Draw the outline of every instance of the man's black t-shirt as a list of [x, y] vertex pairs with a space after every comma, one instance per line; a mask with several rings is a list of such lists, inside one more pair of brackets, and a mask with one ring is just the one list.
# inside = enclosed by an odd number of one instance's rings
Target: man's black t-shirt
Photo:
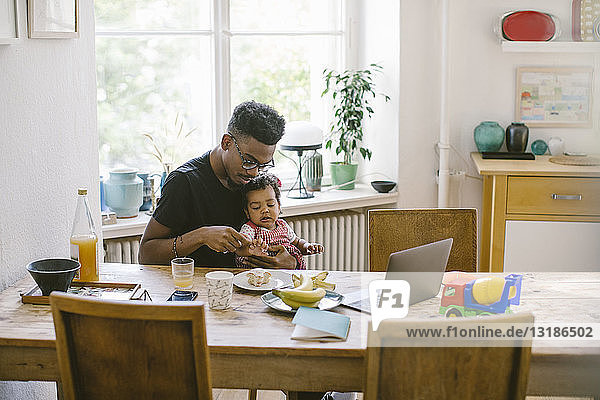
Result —
[[[223, 186], [210, 166], [210, 151], [200, 157], [192, 159], [178, 168], [169, 175], [162, 189], [161, 197], [152, 217], [161, 224], [171, 229], [174, 235], [181, 235], [202, 226], [229, 226], [239, 230], [245, 219], [240, 192], [230, 190]], [[221, 254], [212, 250], [204, 244], [190, 255], [195, 261], [195, 266], [234, 266], [233, 253]]]

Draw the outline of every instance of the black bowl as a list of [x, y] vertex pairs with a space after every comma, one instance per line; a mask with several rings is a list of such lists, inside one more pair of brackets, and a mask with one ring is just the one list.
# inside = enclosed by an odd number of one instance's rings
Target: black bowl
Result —
[[396, 186], [396, 182], [390, 181], [372, 181], [371, 184], [372, 186], [377, 192], [382, 193], [386, 193], [390, 191]]
[[41, 290], [43, 296], [47, 296], [53, 291], [59, 291], [66, 292], [70, 285], [76, 273], [80, 268], [80, 263], [74, 260], [61, 258], [53, 258], [51, 259], [43, 259], [34, 261], [27, 265], [27, 269]]

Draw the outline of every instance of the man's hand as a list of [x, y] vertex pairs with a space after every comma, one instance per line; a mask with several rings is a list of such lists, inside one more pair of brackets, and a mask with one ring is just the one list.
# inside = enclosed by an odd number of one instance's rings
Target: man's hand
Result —
[[223, 226], [208, 226], [200, 228], [204, 237], [203, 243], [215, 251], [224, 253], [227, 252], [234, 252], [244, 246], [249, 246], [253, 243], [243, 235], [231, 227]]
[[252, 256], [248, 258], [246, 264], [251, 267], [256, 267], [276, 269], [295, 269], [296, 265], [296, 259], [281, 245], [276, 245], [272, 246], [269, 246], [268, 250], [276, 254], [273, 256], [266, 255], [262, 256]]

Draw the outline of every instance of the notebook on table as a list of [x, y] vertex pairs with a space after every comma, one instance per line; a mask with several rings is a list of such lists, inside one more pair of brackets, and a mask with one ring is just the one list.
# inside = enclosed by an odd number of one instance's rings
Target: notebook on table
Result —
[[[412, 248], [390, 254], [385, 280], [406, 280], [410, 286], [410, 305], [432, 298], [438, 294], [451, 250], [453, 239], [449, 238], [443, 240]], [[371, 313], [368, 287], [361, 290], [345, 294], [342, 305], [367, 313]]]
[[324, 341], [345, 341], [348, 335], [350, 324], [350, 318], [344, 315], [333, 312], [321, 310], [316, 308], [306, 307], [300, 307], [293, 318], [292, 322], [295, 326], [291, 338], [295, 340]]

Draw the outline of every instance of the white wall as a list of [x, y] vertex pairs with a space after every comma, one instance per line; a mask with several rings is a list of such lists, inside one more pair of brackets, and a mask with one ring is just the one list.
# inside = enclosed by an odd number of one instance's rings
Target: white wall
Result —
[[[590, 129], [559, 129], [537, 128], [530, 130], [529, 144], [538, 138], [546, 139], [557, 135], [564, 139], [567, 150], [600, 153], [600, 54], [571, 53], [567, 54], [539, 53], [535, 54], [503, 53], [498, 39], [493, 32], [493, 26], [498, 16], [509, 10], [524, 9], [545, 10], [558, 16], [563, 24], [560, 40], [570, 40], [570, 0], [450, 0], [448, 113], [450, 120], [451, 143], [456, 150], [451, 151], [451, 169], [466, 170], [468, 175], [477, 176], [469, 155], [476, 147], [473, 138], [473, 128], [483, 120], [496, 120], [505, 128], [514, 118], [516, 66], [593, 66], [595, 70], [594, 109], [594, 127]], [[400, 194], [399, 207], [437, 207], [435, 175], [438, 163], [434, 147], [439, 135], [440, 71], [440, 30], [441, 0], [401, 0], [400, 19], [400, 79], [398, 177]], [[481, 221], [481, 196], [482, 184], [480, 180], [467, 177], [460, 192], [461, 206], [478, 208]], [[451, 183], [455, 192], [458, 181]]]
[[[498, 16], [509, 10], [528, 9], [546, 10], [558, 16], [563, 24], [560, 40], [570, 40], [570, 2], [562, 0], [508, 0], [500, 2], [492, 0], [450, 0], [449, 5], [449, 80], [448, 95], [451, 142], [458, 152], [452, 151], [451, 168], [466, 170], [468, 174], [477, 175], [468, 154], [476, 149], [473, 137], [473, 128], [482, 120], [496, 120], [504, 127], [514, 120], [515, 88], [516, 66], [593, 66], [596, 71], [594, 98], [600, 98], [600, 54], [504, 53], [492, 28]], [[402, 206], [436, 206], [436, 186], [434, 177], [438, 166], [434, 148], [439, 135], [440, 69], [440, 29], [441, 1], [402, 0], [400, 14], [400, 68], [399, 177]], [[549, 139], [552, 135], [564, 138], [567, 150], [600, 153], [600, 130], [598, 121], [600, 101], [596, 101], [594, 107], [594, 129], [557, 129], [539, 128], [531, 129], [529, 143], [538, 138]], [[481, 206], [481, 181], [467, 178], [462, 195], [464, 206]]]
[[[96, 98], [93, 2], [80, 1], [79, 22], [81, 37], [77, 39], [28, 39], [24, 33], [18, 44], [0, 47], [0, 291], [26, 275], [25, 267], [28, 262], [40, 258], [69, 256], [69, 236], [76, 203], [77, 187], [84, 186], [89, 188], [90, 206], [93, 211], [96, 224], [100, 226], [98, 180], [98, 140], [96, 130]], [[0, 383], [0, 399], [34, 399], [55, 398], [54, 383]], [[26, 32], [26, 1], [18, 0], [21, 32]]]
[[375, 112], [372, 120], [366, 119], [364, 123], [365, 136], [364, 145], [373, 151], [371, 161], [364, 162], [361, 158], [358, 176], [363, 176], [362, 181], [369, 182], [375, 180], [397, 180], [398, 163], [399, 129], [399, 117], [398, 112], [400, 97], [400, 55], [399, 50], [400, 20], [400, 3], [396, 0], [361, 1], [359, 12], [361, 20], [360, 31], [357, 37], [358, 54], [357, 67], [363, 68], [373, 63], [383, 66], [383, 73], [375, 78], [375, 91], [389, 96], [391, 100], [387, 103], [381, 95], [373, 101], [372, 106]]

